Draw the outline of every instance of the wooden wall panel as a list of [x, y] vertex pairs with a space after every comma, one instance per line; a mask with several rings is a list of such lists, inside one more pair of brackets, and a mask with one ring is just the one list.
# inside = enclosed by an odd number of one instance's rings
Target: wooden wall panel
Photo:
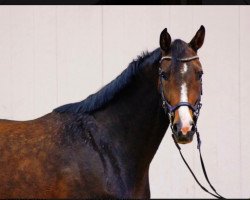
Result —
[[13, 119], [20, 120], [25, 120], [32, 119], [34, 116], [34, 77], [34, 19], [34, 6], [12, 6], [10, 10], [10, 43], [9, 43], [11, 50], [11, 81], [10, 86], [11, 94], [12, 114]]
[[10, 44], [11, 38], [11, 26], [10, 22], [11, 18], [10, 9], [12, 8], [5, 6], [1, 6], [0, 9], [0, 62], [0, 92], [1, 96], [0, 101], [0, 118], [8, 119], [12, 119], [12, 113], [11, 94], [11, 66], [11, 48]]
[[34, 72], [34, 106], [35, 118], [47, 113], [51, 112], [51, 110], [57, 106], [57, 39], [56, 41], [57, 33], [57, 28], [56, 7], [46, 6], [38, 6], [34, 8]]
[[95, 92], [101, 87], [102, 75], [102, 42], [101, 7], [99, 6], [94, 7], [90, 6], [57, 6], [57, 59], [58, 93], [58, 105], [61, 105], [82, 100], [90, 94]]
[[240, 66], [239, 64], [240, 70], [240, 99], [240, 120], [241, 130], [240, 128], [241, 153], [239, 163], [240, 161], [240, 169], [233, 169], [240, 172], [241, 178], [241, 198], [250, 198], [250, 155], [249, 157], [250, 149], [249, 144], [250, 140], [249, 127], [250, 123], [249, 119], [250, 107], [249, 103], [250, 101], [250, 78], [249, 80], [250, 72], [250, 64], [249, 66], [250, 59], [249, 55], [250, 49], [250, 39], [249, 35], [250, 31], [250, 7], [240, 7], [240, 49], [239, 53], [240, 57]]

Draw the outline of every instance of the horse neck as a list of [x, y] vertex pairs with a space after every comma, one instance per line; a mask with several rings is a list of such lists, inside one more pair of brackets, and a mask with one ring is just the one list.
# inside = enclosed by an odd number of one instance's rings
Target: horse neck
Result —
[[106, 132], [109, 136], [111, 144], [115, 144], [114, 148], [117, 153], [121, 152], [123, 156], [122, 159], [137, 168], [143, 168], [148, 169], [150, 163], [159, 146], [169, 124], [169, 122], [162, 108], [162, 101], [158, 89], [158, 68], [157, 64], [146, 66], [123, 91], [121, 91], [103, 110], [94, 113], [95, 119], [105, 127]]

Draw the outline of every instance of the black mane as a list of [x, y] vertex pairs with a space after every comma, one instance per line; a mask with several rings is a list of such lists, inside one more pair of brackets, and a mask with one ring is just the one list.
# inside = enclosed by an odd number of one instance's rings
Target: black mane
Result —
[[[125, 70], [115, 79], [101, 89], [96, 93], [89, 96], [85, 99], [79, 102], [67, 104], [54, 109], [55, 112], [62, 113], [68, 112], [75, 113], [90, 113], [95, 111], [99, 109], [105, 105], [114, 98], [115, 95], [117, 94], [130, 83], [133, 77], [139, 73], [143, 68], [149, 64], [152, 64], [159, 61], [161, 57], [161, 52], [160, 48], [156, 48], [152, 53], [145, 52], [135, 60], [133, 60]], [[178, 66], [178, 58], [182, 58], [185, 54], [185, 50], [188, 48], [188, 44], [181, 40], [178, 39], [173, 41], [171, 45], [172, 61], [172, 69], [176, 71], [175, 67]]]
[[97, 92], [87, 97], [86, 99], [79, 102], [67, 104], [54, 109], [55, 112], [62, 113], [68, 112], [73, 113], [90, 113], [95, 111], [99, 109], [112, 100], [115, 95], [117, 94], [130, 83], [133, 77], [139, 73], [140, 73], [141, 69], [142, 69], [149, 64], [152, 64], [159, 61], [161, 57], [161, 52], [160, 48], [157, 48], [157, 49], [150, 53], [146, 52], [147, 53], [144, 53], [135, 60], [133, 60], [125, 70], [115, 79], [101, 89]]

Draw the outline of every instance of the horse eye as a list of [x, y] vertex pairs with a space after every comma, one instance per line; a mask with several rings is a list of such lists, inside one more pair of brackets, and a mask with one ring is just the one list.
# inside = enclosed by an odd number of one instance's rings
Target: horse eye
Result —
[[161, 75], [161, 77], [165, 80], [169, 79], [168, 78], [167, 73], [166, 72], [162, 72]]

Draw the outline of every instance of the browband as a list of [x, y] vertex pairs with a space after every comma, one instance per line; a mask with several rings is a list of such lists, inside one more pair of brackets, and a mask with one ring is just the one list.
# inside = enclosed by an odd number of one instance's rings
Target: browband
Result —
[[[200, 57], [196, 55], [197, 56], [194, 56], [186, 58], [179, 58], [176, 60], [184, 62], [190, 61], [196, 59], [198, 59]], [[170, 60], [173, 58], [170, 56], [163, 56], [160, 61], [160, 63], [164, 60]]]

